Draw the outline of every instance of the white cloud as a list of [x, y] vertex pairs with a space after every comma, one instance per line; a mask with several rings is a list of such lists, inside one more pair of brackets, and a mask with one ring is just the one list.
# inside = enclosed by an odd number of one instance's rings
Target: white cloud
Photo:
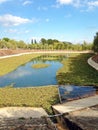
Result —
[[72, 0], [57, 0], [57, 3], [62, 4], [70, 4], [74, 1]]
[[29, 19], [23, 18], [16, 16], [14, 16], [10, 14], [5, 14], [7, 15], [0, 16], [0, 23], [5, 26], [19, 26], [17, 25], [28, 23], [32, 21]]
[[5, 31], [5, 32], [10, 33], [12, 33], [13, 35], [13, 33], [21, 35], [19, 34], [26, 34], [30, 32], [30, 30], [26, 30], [22, 29], [24, 30], [19, 29], [21, 30], [17, 29], [10, 28], [6, 30]]
[[94, 7], [98, 6], [98, 1], [90, 1], [92, 2], [88, 2], [88, 6], [90, 6]]
[[84, 1], [78, 0], [57, 0], [57, 5], [54, 6], [58, 8], [60, 5], [71, 5], [75, 7], [79, 7], [83, 5], [85, 2], [85, 0]]
[[81, 12], [88, 12], [94, 10], [97, 6], [98, 8], [98, 0], [94, 1], [95, 0], [89, 1], [90, 0], [85, 0], [84, 4], [83, 2], [85, 9], [81, 10]]
[[5, 2], [10, 1], [8, 0], [0, 0], [0, 4], [4, 3]]
[[18, 30], [16, 29], [11, 29], [11, 28], [7, 30], [4, 32], [11, 33], [17, 33]]
[[32, 2], [28, 0], [26, 1], [24, 1], [23, 4], [24, 6], [27, 5], [31, 4]]
[[40, 11], [43, 10], [44, 11], [48, 10], [48, 7], [40, 7], [40, 5], [37, 9]]
[[98, 6], [98, 0], [91, 0], [93, 1], [89, 0], [56, 0], [57, 4], [53, 7], [59, 7], [61, 5], [71, 5], [75, 7], [87, 8], [86, 9], [88, 8], [91, 9]]

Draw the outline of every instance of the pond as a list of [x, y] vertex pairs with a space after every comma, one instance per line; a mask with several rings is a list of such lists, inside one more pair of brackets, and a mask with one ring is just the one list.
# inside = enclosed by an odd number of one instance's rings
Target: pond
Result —
[[[20, 88], [25, 87], [35, 87], [42, 86], [53, 85], [57, 85], [56, 75], [57, 71], [64, 65], [60, 62], [63, 60], [66, 60], [67, 56], [65, 55], [55, 56], [57, 55], [51, 56], [53, 55], [44, 55], [39, 57], [38, 57], [25, 64], [20, 66], [15, 70], [5, 75], [0, 77], [0, 87], [4, 87], [7, 86], [12, 85], [17, 88], [20, 87]], [[92, 86], [84, 86], [66, 85], [61, 85], [57, 87], [59, 88], [58, 89], [59, 95], [61, 102], [62, 103], [66, 101], [77, 99], [89, 96], [96, 94], [96, 91], [98, 94], [98, 89]], [[37, 65], [35, 64], [46, 64], [50, 65], [44, 68], [32, 68], [33, 65]]]
[[69, 101], [77, 99], [79, 99], [90, 96], [97, 94], [98, 94], [98, 88], [97, 87], [89, 86], [82, 86], [68, 85], [60, 85], [58, 88], [59, 92], [60, 102], [62, 103], [66, 101], [66, 102]]
[[[65, 58], [67, 57], [65, 55], [59, 56], [52, 56], [44, 55], [39, 57], [38, 57], [27, 63], [19, 67], [15, 70], [14, 71], [9, 73], [5, 75], [0, 77], [0, 87], [8, 86], [9, 85], [13, 84], [15, 88], [16, 87], [25, 87], [38, 86], [55, 85], [57, 84], [56, 75], [57, 70], [62, 67], [61, 61]], [[49, 64], [49, 66], [45, 68], [36, 69], [32, 68], [33, 63], [34, 64], [38, 64], [41, 63]]]

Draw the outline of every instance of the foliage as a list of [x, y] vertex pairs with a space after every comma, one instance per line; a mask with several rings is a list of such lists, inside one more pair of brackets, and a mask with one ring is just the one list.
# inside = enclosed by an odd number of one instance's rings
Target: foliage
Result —
[[58, 84], [66, 84], [81, 85], [93, 85], [98, 86], [98, 73], [95, 69], [90, 66], [89, 66], [87, 62], [88, 58], [92, 56], [92, 54], [73, 54], [75, 55], [70, 55], [70, 56], [67, 60], [63, 60], [62, 63], [63, 63], [63, 67], [59, 70], [58, 69], [57, 76]]
[[94, 36], [93, 47], [94, 52], [97, 52], [98, 54], [98, 32], [97, 31], [95, 38]]
[[48, 64], [40, 63], [38, 64], [34, 64], [33, 63], [32, 68], [38, 69], [43, 68], [45, 68], [51, 65]]
[[30, 55], [25, 55], [12, 57], [10, 58], [0, 59], [0, 76], [4, 75], [14, 70], [19, 66], [26, 63], [27, 62], [31, 60], [31, 59], [39, 56], [39, 54], [28, 54]]
[[51, 105], [53, 105], [59, 102], [58, 93], [57, 87], [56, 86], [52, 86], [48, 87], [49, 86], [45, 87], [39, 87], [33, 88], [35, 87], [29, 88], [9, 88], [11, 87], [0, 88], [0, 105], [1, 107], [8, 106], [24, 106], [29, 107], [27, 106], [36, 107], [42, 107], [49, 113], [51, 113]]
[[31, 43], [29, 44], [27, 44], [23, 41], [22, 40], [18, 41], [11, 39], [4, 37], [6, 38], [4, 38], [0, 40], [0, 48], [7, 49], [27, 49], [42, 50], [76, 50], [80, 51], [85, 50], [90, 50], [92, 49], [92, 45], [91, 43], [87, 43], [85, 40], [84, 43], [80, 44], [79, 43], [75, 44], [71, 44], [73, 43], [62, 41], [64, 42], [59, 41], [56, 39], [49, 39], [41, 38], [40, 42], [39, 43], [35, 40], [37, 39], [31, 39]]

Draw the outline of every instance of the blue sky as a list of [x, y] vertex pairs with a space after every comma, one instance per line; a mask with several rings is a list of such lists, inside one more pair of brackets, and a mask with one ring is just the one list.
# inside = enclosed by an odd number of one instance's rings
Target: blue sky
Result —
[[0, 0], [0, 38], [7, 37], [17, 40], [23, 40], [27, 42], [28, 42], [33, 38], [37, 40], [44, 38], [49, 39], [49, 38], [53, 39], [57, 39], [61, 41], [67, 41], [71, 42], [76, 43], [84, 41], [91, 42], [93, 41], [94, 36], [98, 30], [98, 0]]

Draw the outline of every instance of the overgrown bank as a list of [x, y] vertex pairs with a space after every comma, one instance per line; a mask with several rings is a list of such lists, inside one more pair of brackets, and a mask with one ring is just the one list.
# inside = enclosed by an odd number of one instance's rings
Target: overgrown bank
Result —
[[88, 58], [89, 58], [93, 55], [91, 54], [73, 54], [75, 55], [70, 55], [70, 56], [67, 60], [63, 60], [62, 63], [63, 63], [63, 67], [59, 70], [58, 69], [57, 76], [58, 84], [66, 84], [81, 85], [93, 85], [98, 86], [98, 72], [90, 66], [89, 66], [87, 62]]
[[47, 85], [47, 87], [43, 87], [29, 88], [15, 88], [11, 87], [13, 88], [10, 87], [0, 88], [0, 107], [9, 106], [24, 106], [29, 107], [27, 106], [36, 107], [42, 107], [49, 113], [53, 112], [51, 110], [51, 105], [55, 104], [59, 102], [58, 93], [57, 87], [53, 86], [48, 87]]

